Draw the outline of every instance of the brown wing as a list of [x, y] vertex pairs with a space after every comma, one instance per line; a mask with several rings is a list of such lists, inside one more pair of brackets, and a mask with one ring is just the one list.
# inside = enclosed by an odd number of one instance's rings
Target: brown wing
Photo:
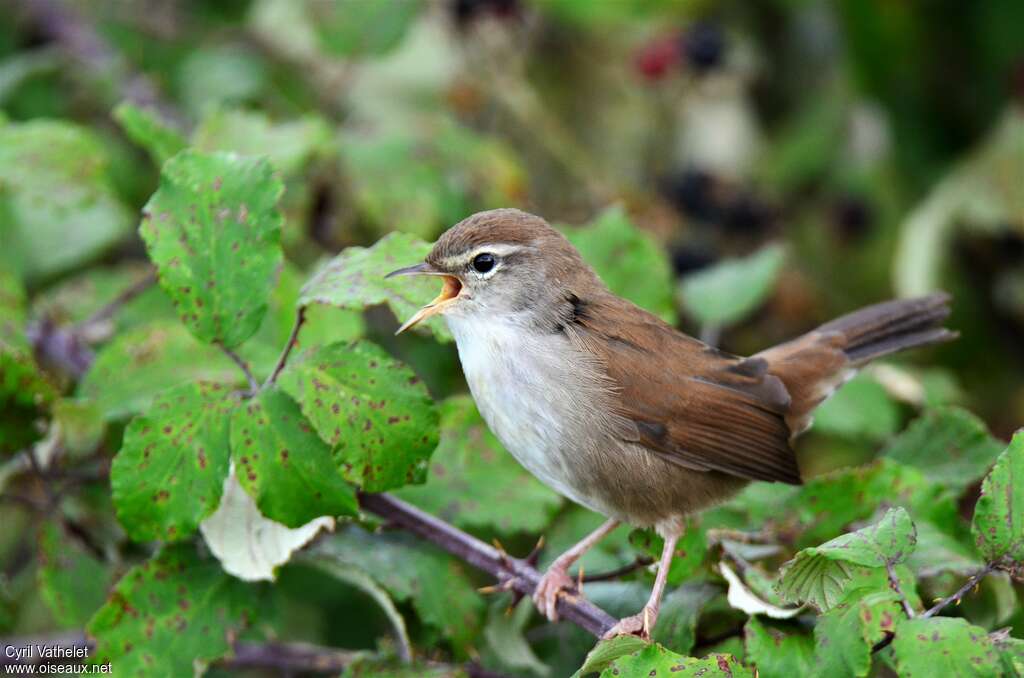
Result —
[[782, 382], [768, 372], [768, 363], [759, 357], [743, 359], [723, 353], [681, 333], [631, 303], [606, 293], [592, 299], [569, 298], [559, 330], [581, 349], [594, 356], [604, 368], [614, 388], [621, 414], [636, 427], [622, 435], [687, 468], [705, 471], [718, 471], [743, 478], [801, 484], [795, 457], [789, 445], [790, 431], [784, 419], [791, 399]]

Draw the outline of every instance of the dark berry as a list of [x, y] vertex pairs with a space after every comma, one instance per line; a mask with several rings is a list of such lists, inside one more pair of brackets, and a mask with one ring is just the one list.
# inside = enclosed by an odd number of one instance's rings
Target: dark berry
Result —
[[674, 269], [677, 275], [682, 276], [707, 267], [714, 263], [717, 258], [712, 251], [693, 244], [681, 244], [671, 248], [671, 258]]
[[490, 14], [504, 19], [518, 14], [519, 8], [519, 0], [454, 0], [452, 4], [452, 11], [456, 23], [461, 29], [484, 14]]
[[723, 206], [721, 223], [722, 229], [738, 233], [758, 233], [767, 229], [774, 220], [774, 209], [764, 201], [750, 192], [743, 192], [735, 196]]
[[716, 197], [716, 183], [713, 175], [698, 169], [688, 169], [669, 179], [664, 183], [664, 195], [678, 211], [689, 218], [707, 221], [714, 221], [718, 215], [718, 207]]
[[710, 22], [698, 22], [689, 28], [681, 39], [681, 51], [684, 60], [697, 74], [703, 74], [721, 65], [724, 60], [726, 45], [724, 33], [718, 25]]
[[874, 210], [870, 204], [860, 196], [848, 194], [843, 196], [837, 200], [833, 208], [833, 217], [834, 223], [843, 238], [857, 240], [864, 237], [870, 232], [875, 220]]

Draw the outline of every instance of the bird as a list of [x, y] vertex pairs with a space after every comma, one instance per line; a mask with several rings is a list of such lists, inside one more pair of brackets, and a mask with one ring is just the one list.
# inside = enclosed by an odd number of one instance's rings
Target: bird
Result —
[[813, 410], [870, 360], [906, 349], [948, 341], [958, 335], [942, 326], [949, 314], [949, 296], [944, 293], [884, 302], [844, 315], [791, 340], [748, 357], [737, 356], [701, 342], [609, 290], [566, 237], [542, 218], [517, 209], [505, 208], [475, 213], [444, 232], [422, 262], [388, 273], [388, 277], [416, 275], [436, 276], [443, 280], [441, 294], [402, 324], [397, 334], [432, 316], [442, 315], [453, 336], [469, 390], [485, 422], [507, 450], [538, 479], [572, 501], [607, 517], [603, 524], [553, 561], [532, 594], [539, 612], [556, 622], [558, 598], [576, 590], [568, 568], [621, 523], [654, 530], [664, 541], [650, 598], [638, 613], [619, 620], [604, 636], [635, 635], [648, 639], [657, 619], [675, 546], [684, 532], [687, 517], [730, 498], [752, 481], [802, 483], [792, 442], [811, 425]]

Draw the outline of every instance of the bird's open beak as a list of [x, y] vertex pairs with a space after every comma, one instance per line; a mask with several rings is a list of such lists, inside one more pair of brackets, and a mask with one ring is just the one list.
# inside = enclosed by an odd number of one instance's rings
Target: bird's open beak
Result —
[[426, 262], [400, 269], [387, 274], [386, 278], [411, 275], [432, 275], [443, 276], [443, 286], [440, 294], [432, 301], [418, 311], [402, 325], [395, 334], [399, 334], [429, 317], [442, 312], [458, 298], [463, 286], [460, 280], [454, 276], [435, 268], [430, 264]]

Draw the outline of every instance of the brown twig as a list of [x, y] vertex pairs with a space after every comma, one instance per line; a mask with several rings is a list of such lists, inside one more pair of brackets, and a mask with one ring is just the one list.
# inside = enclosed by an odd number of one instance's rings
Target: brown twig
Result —
[[996, 569], [995, 564], [989, 563], [979, 571], [970, 576], [963, 586], [954, 593], [941, 600], [932, 607], [920, 615], [921, 618], [929, 618], [937, 614], [950, 604], [955, 602], [958, 603], [966, 593], [979, 584], [982, 579]]
[[[362, 508], [397, 525], [438, 546], [473, 566], [494, 576], [500, 584], [526, 595], [532, 595], [541, 577], [538, 571], [521, 559], [513, 558], [493, 547], [414, 507], [386, 494], [360, 494], [360, 503]], [[568, 597], [559, 598], [557, 609], [560, 618], [569, 620], [600, 639], [617, 621], [603, 610], [584, 599]]]
[[296, 312], [296, 319], [289, 337], [285, 346], [272, 372], [266, 381], [265, 386], [274, 384], [277, 378], [286, 365], [289, 358], [290, 354], [296, 345], [299, 333], [305, 321], [306, 307], [301, 305]]
[[911, 619], [915, 617], [915, 613], [902, 589], [893, 563], [887, 560], [885, 566], [890, 587], [897, 595], [904, 611], [908, 618]]
[[123, 306], [150, 288], [158, 280], [155, 271], [151, 271], [145, 276], [123, 290], [113, 299], [76, 326], [74, 331], [80, 335], [87, 335], [92, 327], [111, 319]]
[[244, 359], [231, 349], [218, 342], [217, 345], [225, 355], [231, 359], [239, 368], [244, 374], [249, 385], [249, 395], [254, 395], [260, 390], [260, 385], [250, 369], [248, 364]]

